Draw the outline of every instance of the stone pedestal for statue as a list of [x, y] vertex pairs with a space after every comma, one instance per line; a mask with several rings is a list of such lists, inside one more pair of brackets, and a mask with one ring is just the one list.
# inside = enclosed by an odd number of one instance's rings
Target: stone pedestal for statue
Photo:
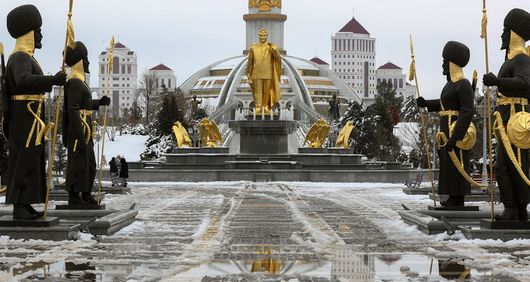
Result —
[[240, 154], [287, 154], [289, 147], [288, 136], [296, 130], [298, 125], [295, 121], [283, 121], [261, 120], [249, 120], [247, 121], [231, 121], [229, 124], [230, 128], [236, 131], [236, 133], [240, 134]]
[[[489, 192], [475, 189], [471, 189], [471, 194], [464, 197], [464, 201], [467, 202], [490, 202], [491, 196]], [[437, 194], [433, 197], [432, 193], [429, 192], [429, 197], [432, 201], [433, 198], [438, 202], [446, 200], [449, 197], [446, 195], [441, 195]], [[498, 201], [499, 197], [499, 193], [498, 188], [495, 188], [494, 201]]]
[[7, 236], [11, 239], [38, 240], [60, 241], [77, 239], [79, 234], [80, 226], [79, 224], [68, 225], [61, 222], [57, 216], [51, 216], [45, 217], [34, 220], [23, 220], [13, 219], [13, 216], [9, 210], [9, 214], [0, 215], [0, 236]]
[[490, 239], [497, 240], [508, 241], [516, 239], [530, 239], [530, 221], [493, 221], [490, 219], [484, 219], [480, 221], [480, 228], [464, 226], [460, 228], [462, 232], [467, 239], [480, 239], [485, 240]]
[[354, 154], [354, 153], [353, 149], [349, 148], [350, 149], [340, 148], [311, 148], [306, 147], [302, 148], [298, 148], [298, 153], [301, 154], [330, 154], [334, 155], [339, 154]]
[[67, 204], [69, 205], [56, 205], [56, 210], [105, 210], [105, 205], [73, 205]]
[[38, 219], [32, 220], [13, 219], [13, 215], [5, 215], [0, 218], [0, 227], [51, 227], [59, 224], [59, 218], [55, 217], [42, 217]]
[[172, 152], [172, 154], [228, 154], [229, 152], [229, 148], [225, 147], [209, 148], [211, 147], [192, 147], [188, 148], [174, 148]]
[[483, 219], [480, 223], [481, 228], [491, 229], [502, 230], [526, 230], [530, 233], [530, 221], [493, 221], [490, 219]]
[[[61, 189], [64, 189], [64, 186], [60, 187], [56, 186], [54, 187], [57, 189], [50, 191], [49, 198], [49, 200], [54, 201], [68, 201], [68, 192]], [[101, 200], [103, 200], [105, 197], [106, 193], [104, 192], [103, 191], [100, 195]], [[92, 196], [95, 198], [97, 198], [97, 191], [96, 193], [92, 192]]]
[[477, 206], [434, 206], [428, 206], [428, 210], [441, 211], [479, 211], [479, 207]]

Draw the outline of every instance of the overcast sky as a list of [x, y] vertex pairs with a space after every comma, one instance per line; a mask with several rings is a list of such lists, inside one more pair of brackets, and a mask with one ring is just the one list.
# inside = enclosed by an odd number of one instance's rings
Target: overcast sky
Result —
[[[480, 37], [480, 27], [482, 0], [283, 0], [283, 13], [289, 17], [285, 25], [285, 47], [289, 55], [310, 59], [316, 54], [330, 64], [331, 35], [341, 29], [353, 16], [377, 39], [377, 67], [390, 60], [408, 72], [410, 60], [409, 33], [414, 36], [418, 75], [422, 95], [433, 98], [438, 96], [446, 80], [441, 74], [441, 54], [444, 44], [450, 40], [461, 41], [470, 47], [472, 59], [465, 72], [469, 78], [474, 68], [481, 74], [485, 73], [484, 44]], [[198, 0], [192, 1], [170, 0], [75, 0], [73, 21], [77, 40], [83, 41], [89, 49], [92, 75], [91, 86], [97, 85], [97, 56], [107, 45], [112, 35], [138, 54], [139, 73], [160, 63], [164, 63], [174, 70], [179, 84], [195, 72], [216, 61], [240, 54], [245, 47], [245, 23], [242, 19], [243, 14], [248, 13], [247, 0]], [[35, 4], [40, 10], [43, 18], [43, 49], [36, 52], [36, 56], [46, 72], [53, 73], [59, 69], [66, 24], [67, 0], [0, 0], [0, 40], [9, 54], [16, 42], [8, 34], [5, 22], [7, 13], [17, 6], [29, 3]], [[530, 0], [489, 0], [490, 69], [497, 72], [505, 55], [499, 50], [503, 19], [508, 11], [516, 6], [530, 11]]]

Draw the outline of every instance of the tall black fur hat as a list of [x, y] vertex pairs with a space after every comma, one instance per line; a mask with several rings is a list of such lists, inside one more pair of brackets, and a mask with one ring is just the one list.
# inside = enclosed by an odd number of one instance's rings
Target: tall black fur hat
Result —
[[470, 59], [470, 52], [469, 48], [465, 45], [459, 42], [455, 41], [449, 41], [445, 46], [443, 50], [443, 55], [442, 53], [443, 58], [463, 68], [467, 65]]
[[83, 43], [79, 41], [75, 42], [75, 48], [67, 47], [66, 55], [65, 59], [65, 63], [70, 67], [74, 65], [88, 56], [88, 52], [87, 49]]
[[8, 31], [13, 38], [17, 38], [25, 34], [42, 26], [42, 19], [40, 13], [37, 8], [33, 5], [22, 5], [12, 10], [7, 16], [7, 27]]
[[520, 36], [526, 41], [530, 40], [530, 14], [524, 10], [516, 8], [510, 11], [507, 15], [504, 21], [504, 26], [514, 32]]

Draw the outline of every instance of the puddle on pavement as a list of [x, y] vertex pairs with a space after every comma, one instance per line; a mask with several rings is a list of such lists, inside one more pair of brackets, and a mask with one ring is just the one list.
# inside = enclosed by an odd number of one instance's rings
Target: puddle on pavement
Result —
[[481, 272], [465, 267], [462, 260], [440, 260], [419, 254], [374, 254], [360, 252], [358, 248], [345, 247], [338, 249], [330, 259], [318, 260], [288, 260], [289, 254], [276, 254], [266, 247], [257, 252], [258, 259], [250, 260], [217, 260], [199, 266], [176, 276], [180, 278], [197, 279], [204, 278], [203, 281], [218, 281], [216, 279], [253, 276], [289, 279], [300, 277], [309, 277], [333, 281], [385, 281], [425, 279], [443, 279], [466, 281], [479, 280], [491, 274], [487, 272]]
[[53, 263], [49, 263], [42, 261], [32, 262], [19, 263], [10, 267], [6, 265], [0, 265], [0, 270], [9, 274], [18, 279], [40, 280], [45, 279], [60, 279], [82, 281], [99, 281], [96, 272], [96, 268], [89, 263], [80, 263], [66, 262], [62, 261]]
[[[489, 273], [470, 269], [464, 266], [461, 260], [438, 260], [427, 256], [415, 254], [365, 254], [346, 249], [337, 252], [328, 260], [284, 260], [281, 255], [275, 255], [266, 248], [258, 254], [258, 259], [250, 260], [217, 260], [200, 266], [178, 275], [177, 278], [210, 281], [220, 281], [224, 278], [247, 277], [257, 277], [291, 279], [303, 277], [309, 277], [324, 281], [381, 281], [438, 279], [442, 278], [450, 280], [469, 281], [479, 280], [489, 277]], [[14, 277], [35, 280], [50, 279], [54, 280], [99, 281], [125, 281], [128, 276], [145, 266], [121, 265], [101, 265], [89, 263], [58, 262], [54, 263], [35, 262], [33, 263], [22, 263], [11, 266], [0, 264], [0, 270], [9, 273]], [[159, 274], [164, 273], [164, 267], [160, 267]]]
[[467, 281], [474, 277], [478, 278], [488, 274], [479, 272], [465, 267], [460, 260], [439, 260], [420, 255], [404, 255], [388, 254], [384, 255], [364, 254], [342, 254], [329, 261], [284, 261], [272, 258], [266, 258], [255, 261], [214, 261], [181, 274], [176, 277], [192, 279], [205, 278], [220, 278], [255, 275], [283, 278], [310, 277], [324, 279], [331, 281], [389, 281], [427, 278], [438, 279], [442, 278], [450, 280], [459, 279], [463, 281]]

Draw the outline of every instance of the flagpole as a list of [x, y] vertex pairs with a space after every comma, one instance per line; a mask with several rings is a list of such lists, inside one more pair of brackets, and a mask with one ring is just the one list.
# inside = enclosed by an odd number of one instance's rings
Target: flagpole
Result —
[[[491, 108], [492, 104], [491, 97], [491, 87], [487, 87], [485, 95], [486, 95], [487, 116], [488, 120], [488, 137], [489, 159], [489, 169], [490, 175], [489, 180], [490, 200], [491, 220], [494, 221], [495, 220], [494, 199], [493, 171], [493, 162], [492, 158], [493, 154], [492, 135], [492, 117]], [[481, 38], [484, 39], [486, 72], [486, 73], [490, 73], [489, 62], [489, 54], [488, 37], [487, 28], [488, 24], [487, 11], [486, 0], [483, 0], [483, 6], [482, 13], [483, 13], [481, 25]]]
[[[432, 168], [429, 145], [427, 135], [428, 133], [425, 119], [424, 114], [421, 108], [418, 109], [420, 116], [422, 127], [424, 143], [425, 151], [427, 159], [429, 175], [429, 179], [431, 183], [434, 207], [437, 207], [436, 200], [436, 194], [433, 175]], [[420, 92], [419, 84], [415, 64], [415, 57], [413, 44], [412, 35], [410, 35], [410, 41], [411, 59], [412, 59], [409, 76], [409, 80], [414, 80], [416, 85], [416, 92], [417, 98], [421, 97]]]
[[[55, 149], [57, 138], [58, 125], [61, 105], [61, 96], [64, 95], [64, 86], [61, 86], [60, 89], [59, 94], [56, 98], [56, 106], [54, 119], [53, 128], [52, 142], [50, 150], [50, 159], [48, 160], [47, 183], [45, 204], [44, 217], [46, 217], [48, 208], [49, 198], [49, 194], [51, 190], [52, 183], [53, 169], [55, 157]], [[66, 71], [65, 63], [66, 57], [66, 52], [68, 44], [69, 37], [71, 33], [73, 34], [73, 30], [70, 30], [72, 26], [71, 23], [73, 4], [73, 0], [69, 0], [69, 6], [67, 23], [67, 27], [64, 45], [63, 52], [63, 56], [61, 65], [61, 69], [63, 73]]]
[[[98, 180], [98, 190], [97, 201], [99, 206], [101, 201], [102, 177], [104, 163], [103, 159], [105, 144], [106, 132], [107, 128], [108, 108], [105, 104], [104, 111], [103, 125], [102, 136], [102, 140], [101, 144], [100, 157], [99, 173]], [[114, 35], [111, 39], [110, 43], [107, 66], [107, 78], [105, 88], [105, 93], [102, 95], [109, 95], [110, 87], [110, 74], [112, 70], [113, 66], [114, 39]]]

